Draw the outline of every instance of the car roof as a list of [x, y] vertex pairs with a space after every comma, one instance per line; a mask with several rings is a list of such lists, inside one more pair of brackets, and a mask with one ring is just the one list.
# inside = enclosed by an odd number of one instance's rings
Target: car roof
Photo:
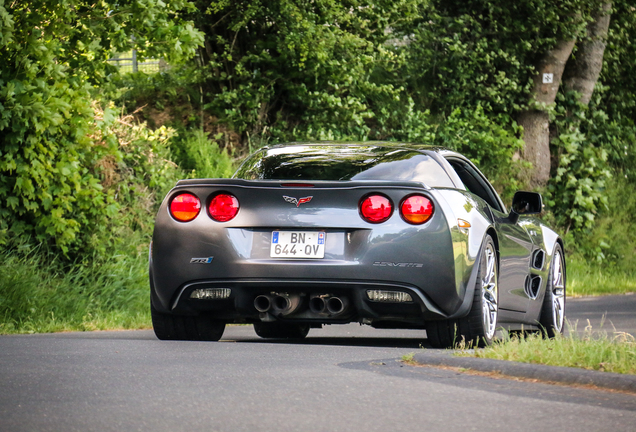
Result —
[[432, 152], [441, 153], [448, 152], [456, 154], [456, 153], [447, 148], [439, 146], [427, 145], [416, 143], [400, 141], [385, 141], [381, 140], [357, 141], [300, 141], [284, 143], [268, 146], [264, 146], [258, 150], [267, 150], [291, 147], [314, 146], [342, 147], [365, 146], [385, 147], [388, 149], [400, 148], [412, 150], [419, 150], [425, 152]]

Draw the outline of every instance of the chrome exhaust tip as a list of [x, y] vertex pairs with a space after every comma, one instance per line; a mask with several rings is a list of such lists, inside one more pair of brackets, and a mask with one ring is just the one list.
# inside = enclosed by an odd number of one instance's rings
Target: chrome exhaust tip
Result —
[[291, 315], [298, 311], [302, 304], [302, 296], [295, 293], [271, 293], [270, 302], [271, 300], [271, 308], [269, 312], [280, 317]]
[[326, 309], [326, 303], [323, 297], [317, 296], [312, 298], [311, 298], [309, 302], [309, 308], [312, 313], [319, 314], [324, 313]]
[[326, 308], [329, 314], [336, 315], [342, 313], [346, 307], [345, 300], [338, 297], [330, 297], [326, 303]]
[[289, 298], [284, 296], [279, 295], [274, 297], [272, 304], [273, 308], [283, 311], [288, 310], [291, 306], [291, 302]]
[[254, 302], [254, 306], [257, 311], [261, 313], [263, 313], [267, 312], [271, 309], [272, 305], [272, 303], [269, 297], [269, 296], [264, 295], [260, 295], [255, 298]]

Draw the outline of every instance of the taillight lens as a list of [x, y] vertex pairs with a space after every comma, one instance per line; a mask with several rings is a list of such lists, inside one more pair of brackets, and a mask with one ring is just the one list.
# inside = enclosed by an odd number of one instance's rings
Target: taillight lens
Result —
[[209, 214], [211, 218], [219, 222], [225, 222], [229, 221], [235, 217], [239, 210], [239, 201], [234, 195], [224, 193], [215, 196], [210, 202], [209, 207]]
[[360, 213], [365, 220], [372, 223], [380, 223], [389, 219], [392, 213], [392, 206], [391, 202], [387, 197], [380, 195], [370, 195], [363, 200], [360, 206]]
[[175, 197], [170, 204], [170, 214], [177, 220], [183, 222], [187, 222], [196, 218], [200, 211], [201, 207], [200, 200], [195, 196], [189, 193], [184, 193]]
[[434, 208], [432, 202], [426, 197], [419, 195], [413, 195], [404, 200], [401, 206], [401, 214], [404, 220], [412, 224], [422, 224], [429, 220], [433, 216]]

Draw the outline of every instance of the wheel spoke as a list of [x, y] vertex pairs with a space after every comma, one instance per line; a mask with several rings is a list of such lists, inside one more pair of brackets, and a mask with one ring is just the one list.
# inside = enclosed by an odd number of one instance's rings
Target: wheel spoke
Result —
[[555, 257], [555, 265], [553, 271], [553, 284], [555, 288], [563, 288], [563, 277], [561, 261], [561, 254], [557, 253]]
[[497, 309], [496, 291], [496, 287], [494, 285], [490, 285], [490, 286], [484, 288], [483, 296], [487, 303], [493, 305], [494, 309]]
[[560, 331], [562, 326], [562, 320], [563, 316], [562, 311], [562, 306], [560, 301], [558, 301], [555, 297], [554, 305], [554, 309], [555, 323], [557, 327], [556, 331], [557, 330]]
[[487, 284], [491, 284], [494, 276], [494, 257], [492, 252], [489, 248], [487, 251], [487, 267], [486, 276], [484, 280]]
[[555, 331], [561, 332], [563, 327], [564, 321], [565, 293], [565, 289], [563, 281], [562, 260], [562, 255], [558, 250], [554, 258], [554, 265], [552, 273], [552, 287], [550, 287], [550, 294], [552, 297], [553, 323], [554, 323]]

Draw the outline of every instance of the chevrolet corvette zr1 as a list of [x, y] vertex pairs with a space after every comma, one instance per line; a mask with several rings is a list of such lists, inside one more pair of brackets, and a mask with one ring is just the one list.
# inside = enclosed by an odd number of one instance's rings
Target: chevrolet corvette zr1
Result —
[[151, 310], [155, 333], [160, 339], [219, 340], [227, 323], [251, 323], [260, 337], [301, 338], [322, 325], [357, 322], [379, 328], [425, 329], [430, 343], [435, 347], [450, 346], [462, 339], [480, 346], [491, 343], [499, 327], [515, 330], [542, 330], [550, 336], [563, 331], [565, 304], [565, 264], [562, 239], [535, 216], [543, 210], [540, 194], [518, 191], [508, 210], [490, 183], [471, 161], [458, 153], [440, 148], [381, 142], [343, 143], [316, 142], [281, 145], [261, 149], [248, 157], [231, 179], [193, 179], [179, 181], [166, 197], [157, 214], [150, 255]]

